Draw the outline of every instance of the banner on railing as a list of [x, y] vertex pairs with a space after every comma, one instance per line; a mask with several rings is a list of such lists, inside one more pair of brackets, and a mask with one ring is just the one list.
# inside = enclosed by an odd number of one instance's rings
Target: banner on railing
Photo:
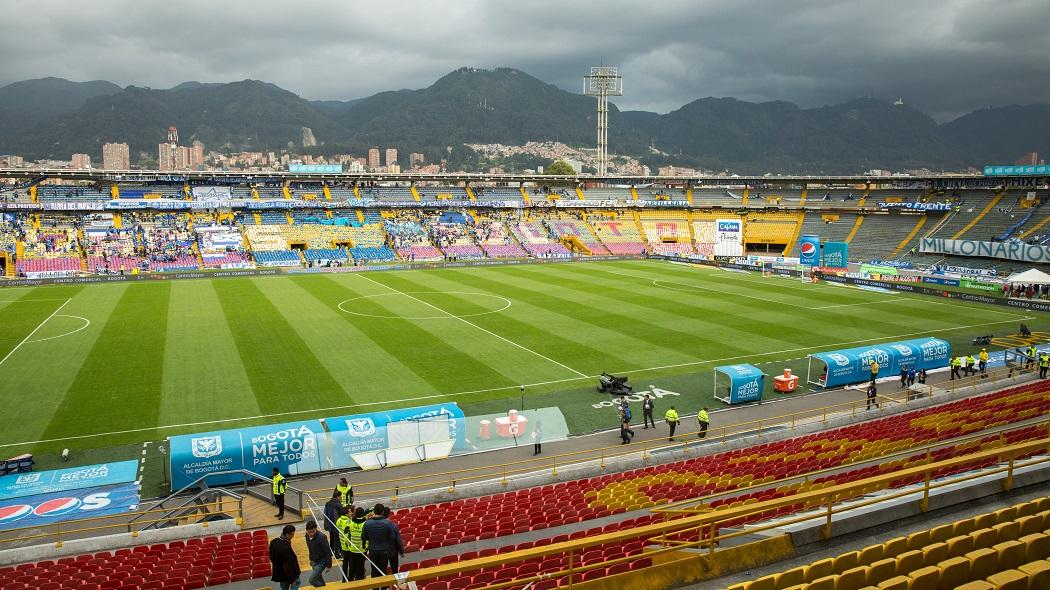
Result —
[[936, 202], [932, 203], [914, 202], [878, 202], [878, 208], [883, 209], [904, 209], [920, 211], [950, 211], [952, 207], [952, 203]]
[[30, 472], [0, 476], [0, 500], [51, 493], [67, 492], [71, 490], [132, 482], [137, 479], [139, 462], [135, 460], [55, 470]]
[[[454, 403], [354, 415], [169, 437], [172, 489], [177, 490], [208, 474], [227, 471], [246, 470], [268, 478], [276, 466], [283, 475], [300, 475], [333, 469], [370, 468], [422, 460], [417, 453], [425, 452], [424, 458], [446, 457], [457, 444], [462, 444], [462, 410]], [[210, 477], [209, 483], [220, 484], [240, 481], [240, 474]]]
[[971, 240], [956, 240], [932, 238], [922, 238], [920, 246], [920, 252], [948, 255], [995, 258], [1036, 263], [1050, 263], [1050, 246], [1017, 242], [990, 242]]
[[73, 520], [126, 513], [137, 509], [140, 499], [139, 483], [129, 483], [30, 496], [0, 501], [0, 530], [29, 527], [38, 527]]

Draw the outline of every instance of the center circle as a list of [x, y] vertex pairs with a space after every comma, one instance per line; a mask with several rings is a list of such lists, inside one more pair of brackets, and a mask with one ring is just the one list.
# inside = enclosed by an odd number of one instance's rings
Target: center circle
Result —
[[[414, 291], [412, 292], [395, 292], [383, 293], [361, 296], [344, 300], [337, 305], [338, 309], [345, 313], [362, 317], [409, 320], [450, 319], [481, 316], [501, 312], [509, 308], [513, 304], [510, 300], [501, 296], [483, 293], [450, 291]], [[423, 295], [425, 294], [454, 295], [465, 295], [469, 296], [496, 299], [503, 302], [503, 306], [497, 309], [482, 312], [460, 315], [449, 313], [438, 315], [412, 316], [365, 313], [348, 309], [344, 306], [355, 301], [384, 297], [399, 296], [413, 299], [412, 295]]]

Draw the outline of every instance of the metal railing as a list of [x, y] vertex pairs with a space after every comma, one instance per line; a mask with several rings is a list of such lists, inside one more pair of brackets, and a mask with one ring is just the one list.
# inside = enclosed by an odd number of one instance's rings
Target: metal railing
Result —
[[[807, 424], [824, 423], [837, 415], [855, 416], [864, 412], [867, 402], [862, 399], [747, 421], [733, 425], [709, 427], [706, 437], [702, 440], [697, 437], [700, 429], [684, 430], [676, 433], [676, 439], [681, 438], [683, 442], [671, 443], [661, 438], [651, 440], [526, 459], [493, 465], [398, 477], [379, 481], [354, 484], [355, 496], [389, 497], [396, 501], [401, 494], [445, 488], [449, 493], [465, 484], [496, 480], [507, 486], [511, 477], [527, 475], [537, 475], [549, 470], [551, 477], [556, 477], [559, 469], [597, 462], [603, 471], [610, 460], [640, 454], [643, 462], [648, 462], [652, 452], [673, 449], [689, 453], [695, 451], [713, 441], [727, 444], [732, 437], [761, 433], [772, 427], [786, 427], [792, 432]], [[940, 390], [943, 384], [949, 401], [966, 390], [1003, 379], [1015, 381], [1022, 375], [1032, 371], [1019, 368], [1010, 370], [988, 371], [989, 378], [967, 377], [965, 382], [959, 381], [926, 386], [918, 391], [908, 390], [878, 396], [880, 407], [876, 409], [882, 414], [886, 404], [906, 404], [933, 396], [935, 387]], [[306, 493], [325, 498], [330, 496], [332, 488], [306, 490]]]
[[[488, 585], [488, 590], [525, 586], [541, 580], [566, 578], [569, 587], [581, 581], [579, 576], [587, 571], [662, 555], [677, 554], [686, 558], [688, 550], [704, 550], [711, 554], [725, 541], [804, 522], [821, 521], [824, 538], [830, 538], [833, 532], [834, 516], [858, 508], [877, 505], [913, 496], [921, 513], [928, 509], [931, 490], [991, 476], [1001, 476], [1003, 490], [1013, 488], [1014, 473], [1018, 468], [1050, 463], [1050, 456], [1022, 457], [1050, 451], [1050, 436], [1039, 439], [974, 453], [846, 483], [740, 506], [722, 507], [702, 513], [639, 527], [475, 559], [414, 570], [395, 576], [387, 576], [329, 586], [336, 590], [366, 590], [406, 581], [423, 582], [441, 577], [448, 578], [459, 574], [551, 556], [567, 556], [567, 566], [560, 570]], [[656, 545], [639, 554], [577, 566], [581, 553], [589, 548], [610, 544], [621, 545], [638, 539]], [[798, 506], [810, 512], [736, 530], [729, 529], [733, 523]], [[893, 488], [895, 484], [919, 480], [921, 484], [845, 505], [839, 503], [864, 495]], [[955, 476], [941, 476], [944, 471], [975, 467], [992, 460], [997, 466]]]
[[[200, 490], [192, 496], [199, 496], [208, 492], [225, 492], [232, 497], [241, 498], [245, 496], [250, 496], [266, 502], [272, 502], [272, 479], [245, 469], [238, 469], [227, 471], [208, 473], [161, 500], [152, 505], [150, 509], [159, 509], [178, 510], [179, 508], [166, 508], [167, 503], [192, 502], [192, 498], [187, 499], [187, 495], [193, 490]], [[297, 515], [302, 516], [304, 512], [304, 497], [306, 492], [287, 484], [285, 510]], [[232, 475], [239, 476], [241, 480], [235, 484], [224, 484], [220, 487], [212, 487], [207, 481]], [[291, 496], [295, 500], [288, 503], [287, 496]], [[258, 487], [264, 487], [265, 491], [259, 491]], [[240, 494], [231, 491], [236, 489]]]

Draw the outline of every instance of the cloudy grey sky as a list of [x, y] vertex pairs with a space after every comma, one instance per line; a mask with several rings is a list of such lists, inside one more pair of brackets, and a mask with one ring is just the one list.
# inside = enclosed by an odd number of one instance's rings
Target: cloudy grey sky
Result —
[[459, 66], [513, 66], [576, 93], [589, 65], [618, 65], [625, 79], [625, 96], [616, 103], [622, 108], [667, 112], [701, 96], [729, 96], [751, 101], [786, 100], [813, 107], [861, 96], [903, 100], [942, 119], [985, 106], [1050, 101], [1050, 0], [630, 0], [409, 0], [377, 2], [349, 1], [180, 0], [172, 3], [148, 0], [2, 0], [5, 33], [0, 37], [0, 85], [23, 79], [56, 76], [79, 81], [95, 79], [160, 88], [188, 80], [227, 81], [252, 78], [270, 81], [310, 99], [350, 99], [389, 89], [424, 87]]

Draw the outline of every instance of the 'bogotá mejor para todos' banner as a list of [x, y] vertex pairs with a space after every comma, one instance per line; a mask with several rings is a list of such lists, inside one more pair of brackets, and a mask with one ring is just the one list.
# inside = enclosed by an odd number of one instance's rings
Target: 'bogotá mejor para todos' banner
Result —
[[[298, 475], [328, 470], [360, 468], [369, 469], [448, 456], [454, 448], [464, 446], [463, 412], [454, 402], [350, 416], [345, 416], [169, 437], [172, 490], [178, 490], [209, 474], [241, 470], [268, 477], [275, 466], [285, 475]], [[233, 483], [242, 480], [242, 474], [210, 476], [208, 484]]]
[[1036, 263], [1050, 263], [1050, 246], [1046, 246], [1019, 242], [991, 242], [971, 240], [955, 240], [931, 238], [923, 238], [920, 245], [920, 252], [924, 253], [976, 257], [985, 257]]

